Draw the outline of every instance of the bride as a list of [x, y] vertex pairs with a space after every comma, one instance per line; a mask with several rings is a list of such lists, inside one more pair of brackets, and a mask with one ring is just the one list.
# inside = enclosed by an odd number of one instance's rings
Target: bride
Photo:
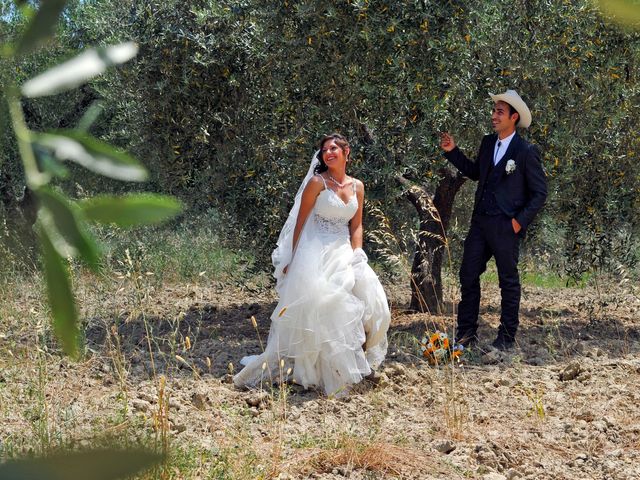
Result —
[[385, 293], [376, 275], [367, 263], [367, 257], [362, 249], [363, 237], [362, 217], [364, 198], [364, 186], [362, 182], [346, 174], [346, 165], [349, 160], [350, 148], [345, 138], [336, 133], [322, 138], [301, 186], [272, 256], [280, 301], [271, 317], [271, 325], [267, 345], [262, 354], [243, 358], [241, 362], [245, 366], [233, 379], [237, 386], [252, 387], [265, 383], [291, 380], [304, 386], [322, 389], [328, 395], [341, 395], [347, 393], [350, 386], [373, 374], [386, 355], [390, 314]]

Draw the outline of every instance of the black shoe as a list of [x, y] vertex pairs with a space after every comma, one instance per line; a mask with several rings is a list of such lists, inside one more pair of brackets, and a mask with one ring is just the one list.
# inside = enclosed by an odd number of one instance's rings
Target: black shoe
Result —
[[503, 336], [499, 335], [496, 339], [492, 344], [493, 347], [500, 351], [506, 352], [512, 350], [515, 346], [515, 340], [509, 340]]
[[472, 348], [477, 346], [479, 339], [475, 333], [471, 333], [467, 334], [456, 336], [455, 344], [459, 344], [465, 348]]

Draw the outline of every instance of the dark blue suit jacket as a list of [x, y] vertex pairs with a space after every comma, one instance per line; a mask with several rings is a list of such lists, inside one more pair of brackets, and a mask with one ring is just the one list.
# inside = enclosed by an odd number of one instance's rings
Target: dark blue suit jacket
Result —
[[[530, 144], [516, 133], [504, 155], [494, 167], [502, 171], [495, 193], [498, 206], [508, 217], [516, 219], [521, 226], [523, 235], [529, 225], [544, 204], [547, 196], [546, 178], [540, 162], [540, 152], [537, 146]], [[445, 152], [445, 156], [464, 176], [479, 182], [475, 195], [474, 216], [477, 212], [478, 207], [493, 161], [494, 149], [497, 139], [497, 133], [484, 136], [475, 162], [466, 157], [458, 147], [449, 152]], [[508, 175], [505, 168], [509, 160], [514, 160], [516, 169]]]

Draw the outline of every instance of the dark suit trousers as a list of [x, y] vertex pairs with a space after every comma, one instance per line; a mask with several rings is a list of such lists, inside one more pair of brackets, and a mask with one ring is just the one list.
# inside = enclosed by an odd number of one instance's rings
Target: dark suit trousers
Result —
[[458, 324], [456, 338], [460, 340], [475, 336], [478, 325], [480, 298], [480, 275], [485, 271], [488, 260], [493, 256], [496, 262], [502, 299], [499, 335], [511, 341], [515, 336], [519, 322], [518, 316], [521, 291], [518, 269], [517, 268], [520, 238], [513, 230], [511, 219], [505, 215], [486, 216], [474, 214], [470, 229], [464, 243], [463, 259], [460, 271], [461, 293], [461, 300], [458, 306]]

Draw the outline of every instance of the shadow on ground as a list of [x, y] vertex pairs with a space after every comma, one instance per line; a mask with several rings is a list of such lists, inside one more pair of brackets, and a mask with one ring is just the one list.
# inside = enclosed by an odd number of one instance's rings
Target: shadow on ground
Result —
[[[180, 321], [157, 317], [137, 318], [131, 321], [115, 318], [90, 320], [86, 332], [87, 347], [95, 351], [108, 354], [119, 343], [118, 349], [122, 354], [130, 375], [143, 379], [159, 373], [195, 375], [209, 374], [219, 378], [238, 369], [240, 360], [244, 355], [259, 354], [267, 340], [271, 314], [276, 306], [275, 302], [232, 304], [224, 307], [209, 304], [193, 306]], [[600, 355], [603, 349], [612, 357], [640, 352], [640, 329], [638, 325], [615, 318], [590, 320], [569, 309], [550, 312], [538, 309], [522, 309], [518, 354], [522, 362], [533, 365], [546, 365], [564, 361], [574, 356], [593, 354]], [[436, 316], [399, 310], [394, 310], [392, 324], [388, 335], [390, 345], [387, 360], [408, 364], [423, 363], [417, 341], [427, 332], [439, 330], [453, 335], [455, 315]], [[499, 323], [499, 311], [491, 307], [482, 309], [479, 333], [481, 347], [486, 349], [493, 339]], [[252, 325], [251, 316], [256, 319], [257, 329]], [[473, 363], [482, 356], [475, 355], [471, 358]]]
[[[546, 365], [564, 361], [572, 357], [583, 355], [606, 355], [613, 357], [640, 353], [640, 325], [622, 317], [603, 316], [602, 318], [589, 318], [576, 311], [566, 308], [559, 310], [552, 310], [541, 308], [521, 309], [521, 323], [517, 338], [518, 347], [516, 353], [524, 363], [535, 365]], [[395, 324], [390, 332], [390, 345], [406, 353], [413, 340], [414, 350], [413, 354], [417, 354], [415, 339], [420, 339], [426, 332], [443, 331], [453, 336], [455, 329], [455, 316], [435, 316], [424, 314], [407, 312], [395, 317]], [[496, 335], [499, 324], [499, 309], [492, 307], [481, 308], [478, 334], [480, 339], [479, 348], [487, 352]], [[410, 356], [398, 354], [398, 359], [402, 361], [411, 360]]]
[[[154, 369], [158, 373], [164, 373], [170, 368], [178, 368], [192, 373], [194, 369], [200, 373], [222, 376], [230, 371], [229, 363], [236, 367], [243, 356], [261, 352], [260, 341], [266, 342], [269, 328], [269, 316], [276, 303], [244, 303], [226, 306], [208, 305], [193, 307], [187, 311], [183, 318], [176, 320], [158, 317], [139, 317], [133, 320], [125, 321], [121, 318], [91, 319], [85, 332], [87, 345], [92, 350], [106, 353], [119, 342], [119, 349], [130, 364], [132, 373], [144, 376], [152, 374]], [[253, 327], [251, 316], [256, 317], [257, 329]], [[181, 362], [176, 356], [183, 358], [186, 362]], [[150, 349], [153, 353], [153, 363], [150, 353]]]

